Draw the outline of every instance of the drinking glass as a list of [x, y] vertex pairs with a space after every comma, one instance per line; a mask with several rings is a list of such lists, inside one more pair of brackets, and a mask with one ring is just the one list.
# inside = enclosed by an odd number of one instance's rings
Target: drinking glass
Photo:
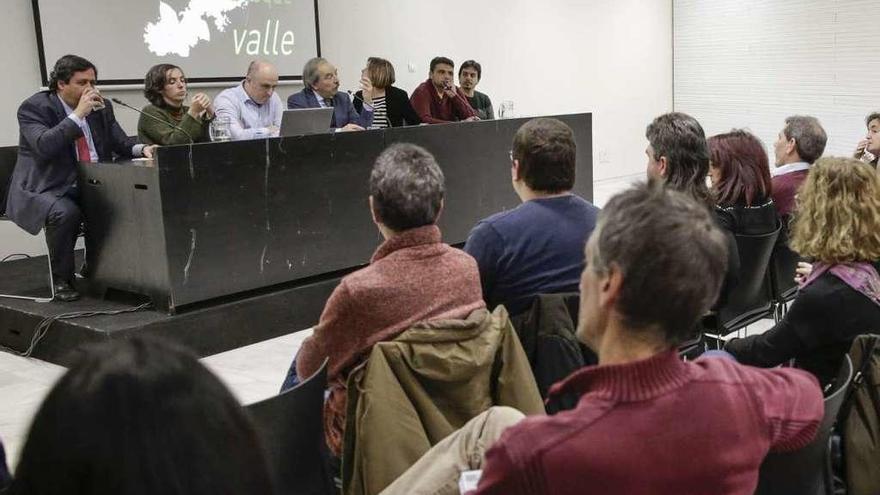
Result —
[[229, 116], [216, 116], [210, 125], [209, 132], [211, 140], [217, 142], [228, 141], [231, 139], [230, 124]]
[[509, 100], [504, 100], [506, 101], [502, 101], [499, 110], [499, 118], [510, 118], [514, 117], [514, 102]]

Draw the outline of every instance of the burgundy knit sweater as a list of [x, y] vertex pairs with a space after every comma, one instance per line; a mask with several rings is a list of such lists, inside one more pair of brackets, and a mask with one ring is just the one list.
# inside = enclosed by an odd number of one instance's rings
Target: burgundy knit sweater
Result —
[[466, 253], [442, 243], [439, 227], [432, 225], [405, 231], [383, 243], [373, 255], [370, 265], [343, 278], [328, 300], [312, 335], [304, 341], [296, 358], [297, 375], [304, 378], [317, 371], [325, 357], [329, 358], [328, 375], [331, 393], [324, 410], [328, 444], [338, 456], [344, 429], [345, 383], [349, 370], [361, 362], [376, 342], [392, 339], [419, 321], [438, 319], [464, 319], [474, 310], [485, 307], [476, 261]]
[[432, 82], [429, 78], [413, 91], [411, 98], [411, 105], [423, 123], [428, 123], [432, 124], [453, 122], [467, 119], [477, 115], [470, 105], [466, 97], [460, 88], [456, 88], [456, 97], [450, 97], [445, 94], [439, 95]]
[[800, 170], [777, 176], [772, 178], [772, 199], [776, 206], [776, 210], [780, 217], [786, 217], [790, 215], [795, 208], [795, 198], [798, 189], [807, 177], [808, 170]]
[[710, 357], [683, 363], [674, 352], [666, 352], [632, 364], [586, 367], [554, 386], [549, 393], [578, 392], [583, 394], [576, 409], [548, 417], [532, 417], [507, 430], [488, 452], [477, 494], [498, 494], [561, 495], [590, 493], [617, 494], [752, 494], [757, 484], [758, 468], [768, 451], [786, 451], [801, 448], [811, 441], [823, 416], [823, 398], [817, 382], [809, 373], [793, 369], [761, 369], [740, 365], [728, 358]]

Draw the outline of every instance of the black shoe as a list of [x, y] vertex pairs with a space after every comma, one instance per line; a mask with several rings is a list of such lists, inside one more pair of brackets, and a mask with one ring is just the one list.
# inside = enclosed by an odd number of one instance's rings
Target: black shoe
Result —
[[71, 302], [80, 299], [80, 295], [68, 281], [55, 281], [54, 287], [55, 295], [54, 300], [61, 302]]

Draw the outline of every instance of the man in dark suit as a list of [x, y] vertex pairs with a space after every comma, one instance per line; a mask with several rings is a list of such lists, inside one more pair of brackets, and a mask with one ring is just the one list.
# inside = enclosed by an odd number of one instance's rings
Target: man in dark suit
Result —
[[289, 109], [322, 108], [333, 107], [334, 111], [331, 123], [331, 129], [344, 131], [363, 130], [371, 126], [373, 117], [372, 100], [372, 87], [369, 79], [364, 76], [361, 80], [361, 85], [363, 92], [364, 110], [359, 114], [355, 109], [348, 94], [339, 91], [339, 82], [336, 68], [325, 59], [320, 57], [310, 59], [305, 65], [302, 74], [304, 89], [288, 97], [287, 104]]
[[78, 162], [112, 161], [115, 157], [128, 158], [139, 156], [152, 157], [154, 146], [145, 147], [126, 135], [117, 122], [109, 102], [104, 100], [95, 88], [97, 69], [90, 61], [74, 55], [66, 55], [57, 61], [50, 75], [49, 90], [36, 93], [21, 104], [17, 114], [20, 131], [18, 157], [8, 193], [6, 213], [20, 227], [34, 235], [45, 227], [56, 297], [60, 301], [72, 301], [80, 298], [73, 285], [74, 271], [74, 248], [83, 218], [79, 203], [76, 166]]

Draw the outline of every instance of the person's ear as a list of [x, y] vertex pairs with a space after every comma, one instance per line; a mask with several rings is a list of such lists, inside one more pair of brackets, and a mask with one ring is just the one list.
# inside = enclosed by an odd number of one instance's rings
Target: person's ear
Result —
[[374, 201], [374, 199], [372, 195], [370, 195], [368, 199], [372, 219], [375, 224], [378, 225], [381, 223], [378, 218], [376, 212]]
[[787, 141], [786, 146], [786, 153], [789, 155], [794, 154], [796, 151], [796, 141], [793, 137]]
[[520, 163], [518, 159], [514, 159], [512, 162], [511, 172], [512, 174], [512, 179], [515, 181], [521, 181], [521, 172]]
[[440, 207], [436, 216], [434, 223], [438, 223], [444, 211], [445, 207], [445, 198], [441, 198]]
[[661, 156], [658, 161], [658, 172], [660, 176], [665, 178], [667, 176], [668, 166], [668, 160], [666, 156]]
[[601, 307], [609, 309], [613, 308], [620, 297], [623, 280], [623, 274], [618, 265], [611, 263], [604, 274], [600, 276], [599, 285], [599, 303]]

